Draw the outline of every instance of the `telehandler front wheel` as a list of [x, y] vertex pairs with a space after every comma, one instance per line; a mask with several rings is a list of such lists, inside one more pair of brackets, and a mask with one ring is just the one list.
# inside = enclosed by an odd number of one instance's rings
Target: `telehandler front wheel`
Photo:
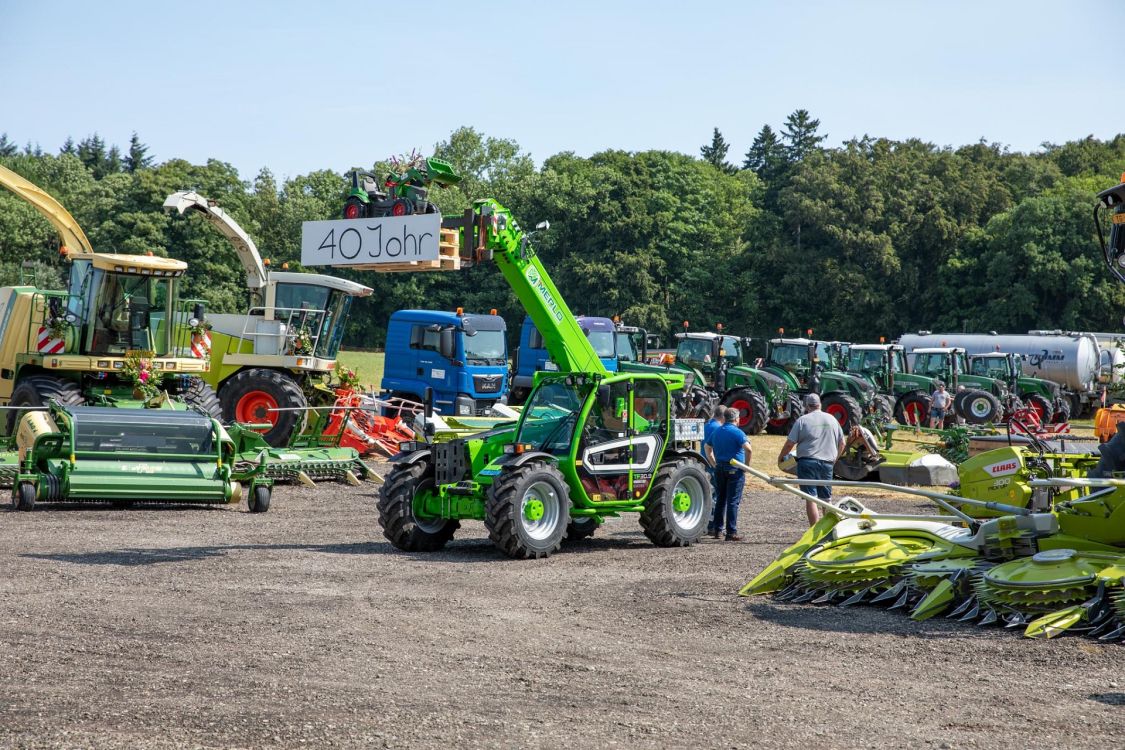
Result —
[[452, 519], [418, 519], [413, 512], [415, 495], [434, 491], [434, 472], [431, 464], [424, 460], [409, 464], [396, 464], [381, 487], [377, 507], [379, 515], [378, 520], [384, 535], [397, 549], [413, 552], [427, 552], [440, 550], [451, 539], [460, 525], [459, 521]]
[[640, 517], [640, 522], [646, 536], [655, 544], [662, 547], [690, 546], [702, 537], [710, 520], [712, 508], [712, 495], [711, 484], [701, 460], [681, 458], [667, 461], [658, 471]]
[[36, 503], [36, 489], [34, 485], [28, 482], [23, 482], [13, 489], [12, 498], [12, 509], [22, 511], [32, 511]]
[[485, 523], [494, 544], [509, 557], [520, 559], [534, 559], [546, 557], [557, 551], [567, 530], [570, 504], [568, 487], [562, 474], [551, 462], [533, 460], [521, 466], [503, 470], [493, 483], [486, 502]]

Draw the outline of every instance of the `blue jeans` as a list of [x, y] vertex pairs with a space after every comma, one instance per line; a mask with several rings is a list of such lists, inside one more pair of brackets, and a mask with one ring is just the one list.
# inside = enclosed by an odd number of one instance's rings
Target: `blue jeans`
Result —
[[715, 469], [716, 493], [711, 528], [713, 532], [722, 532], [725, 518], [726, 532], [728, 536], [737, 534], [737, 519], [745, 478], [743, 470], [728, 466], [720, 466]]
[[[807, 457], [797, 459], [797, 477], [800, 479], [831, 480], [833, 475], [834, 462], [824, 461]], [[801, 485], [800, 489], [807, 494], [826, 500], [831, 499], [832, 495], [831, 486], [817, 486]]]

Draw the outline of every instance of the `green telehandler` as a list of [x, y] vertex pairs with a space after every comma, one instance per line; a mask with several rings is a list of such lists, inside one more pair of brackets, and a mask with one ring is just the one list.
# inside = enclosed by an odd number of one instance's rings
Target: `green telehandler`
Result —
[[607, 372], [533, 249], [530, 239], [504, 206], [490, 199], [475, 202], [470, 218], [446, 220], [444, 224], [459, 230], [463, 267], [493, 259], [536, 325], [559, 372], [537, 372], [533, 389], [518, 421], [499, 424], [486, 432], [446, 442], [421, 441], [403, 445], [379, 494], [379, 521], [385, 536], [399, 549], [417, 552], [439, 550], [451, 539], [463, 520], [483, 520], [492, 541], [505, 554], [514, 558], [542, 558], [558, 550], [563, 541], [590, 536], [606, 518], [636, 512], [645, 535], [658, 546], [689, 546], [701, 538], [708, 522], [712, 500], [710, 483], [699, 447], [703, 421], [674, 419], [672, 405], [686, 378], [677, 372]]

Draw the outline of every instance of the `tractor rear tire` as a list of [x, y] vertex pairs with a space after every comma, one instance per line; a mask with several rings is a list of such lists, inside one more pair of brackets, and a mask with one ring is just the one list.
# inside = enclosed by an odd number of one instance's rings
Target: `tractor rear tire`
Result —
[[977, 389], [968, 389], [956, 395], [954, 401], [955, 412], [964, 419], [967, 424], [985, 424], [995, 422], [1001, 417], [1001, 406], [998, 400], [990, 393]]
[[840, 423], [842, 430], [846, 433], [854, 426], [861, 425], [863, 413], [858, 402], [850, 396], [842, 394], [823, 396], [822, 403], [822, 410], [836, 418]]
[[262, 368], [251, 368], [239, 372], [224, 382], [219, 391], [223, 420], [228, 423], [233, 422], [258, 423], [271, 422], [274, 426], [263, 433], [263, 437], [272, 447], [285, 447], [293, 432], [302, 428], [307, 418], [307, 411], [287, 411], [269, 412], [271, 408], [290, 409], [306, 409], [309, 403], [299, 384], [286, 372]]
[[223, 417], [223, 409], [219, 399], [213, 388], [199, 377], [192, 377], [187, 388], [182, 395], [185, 403], [206, 415], [221, 421]]
[[1071, 415], [1071, 405], [1069, 399], [1064, 396], [1058, 399], [1058, 409], [1053, 411], [1051, 422], [1056, 424], [1060, 424], [1069, 422]]
[[713, 496], [711, 483], [702, 460], [682, 457], [666, 461], [657, 472], [640, 518], [641, 525], [646, 537], [659, 547], [686, 547], [698, 542], [702, 537], [711, 521]]
[[268, 511], [270, 505], [271, 495], [271, 489], [267, 486], [259, 485], [254, 487], [247, 500], [249, 513], [264, 513]]
[[[21, 378], [14, 387], [9, 406], [46, 407], [52, 400], [63, 406], [79, 406], [85, 404], [85, 397], [80, 387], [72, 381], [45, 374], [37, 374]], [[16, 427], [25, 412], [14, 410], [8, 410], [6, 430], [8, 435], [14, 435]]]
[[346, 200], [343, 212], [343, 219], [351, 219], [366, 218], [367, 210], [366, 206], [362, 200], [353, 197]]
[[907, 393], [899, 401], [895, 410], [895, 420], [902, 425], [928, 427], [930, 405], [931, 401], [930, 397], [922, 393]]
[[750, 388], [738, 388], [729, 392], [723, 397], [722, 404], [727, 407], [736, 409], [739, 413], [738, 426], [746, 435], [756, 435], [761, 433], [766, 425], [768, 409], [765, 399], [761, 394]]
[[587, 516], [585, 517], [572, 517], [567, 525], [566, 533], [564, 538], [564, 542], [571, 543], [593, 536], [600, 525], [595, 518]]
[[787, 398], [788, 406], [787, 417], [769, 420], [766, 425], [766, 433], [773, 435], [788, 435], [795, 421], [804, 414], [804, 409], [802, 400], [796, 393], [790, 393]]
[[21, 482], [17, 487], [13, 488], [12, 495], [12, 509], [27, 512], [34, 510], [36, 503], [36, 489], [34, 485], [28, 482]]
[[378, 520], [384, 535], [397, 549], [410, 552], [431, 552], [440, 550], [449, 542], [460, 525], [460, 521], [453, 519], [437, 519], [419, 522], [414, 516], [413, 501], [418, 492], [431, 488], [434, 484], [434, 473], [431, 463], [422, 460], [407, 464], [396, 464], [381, 487], [377, 504]]
[[895, 418], [895, 403], [894, 398], [886, 394], [876, 394], [874, 397], [875, 413], [881, 424], [891, 423]]
[[485, 524], [491, 540], [507, 556], [517, 559], [535, 559], [547, 557], [558, 550], [567, 531], [570, 505], [569, 490], [563, 475], [551, 462], [540, 460], [532, 460], [513, 469], [502, 470], [489, 491], [485, 511]]
[[1039, 394], [1027, 394], [1023, 400], [1026, 406], [1035, 412], [1039, 418], [1041, 424], [1046, 424], [1050, 422], [1054, 414], [1054, 407], [1048, 399]]

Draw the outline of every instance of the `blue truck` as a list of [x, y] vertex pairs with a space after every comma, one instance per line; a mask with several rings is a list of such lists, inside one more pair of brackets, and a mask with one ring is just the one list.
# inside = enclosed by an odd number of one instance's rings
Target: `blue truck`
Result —
[[[539, 371], [558, 369], [556, 364], [550, 360], [542, 336], [533, 323], [530, 317], [526, 317], [521, 328], [520, 338], [512, 373], [511, 391], [507, 402], [513, 405], [522, 404], [531, 390], [534, 374]], [[618, 372], [617, 328], [611, 319], [601, 317], [577, 316], [577, 321], [606, 369], [610, 372]]]
[[393, 313], [388, 326], [384, 372], [381, 387], [386, 395], [423, 402], [427, 388], [433, 388], [433, 408], [439, 414], [457, 416], [487, 416], [494, 405], [506, 396], [508, 388], [508, 358], [505, 321], [495, 314], [464, 313], [460, 308], [455, 312], [428, 310], [401, 310]]

